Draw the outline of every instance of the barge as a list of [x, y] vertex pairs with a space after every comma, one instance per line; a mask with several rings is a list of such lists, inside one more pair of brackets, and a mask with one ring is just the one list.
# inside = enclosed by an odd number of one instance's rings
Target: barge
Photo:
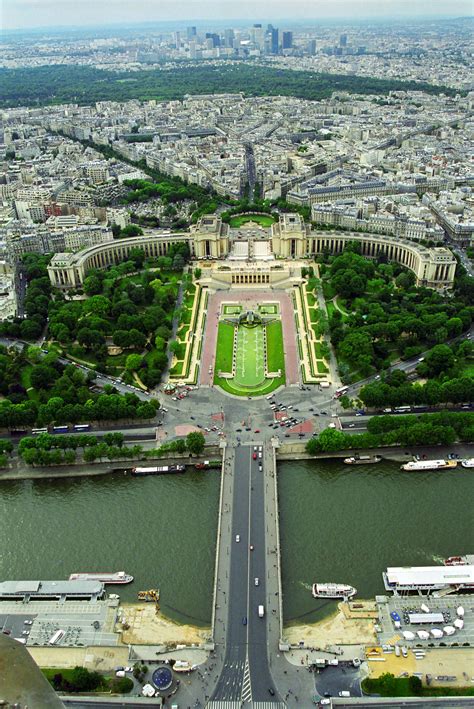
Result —
[[376, 455], [372, 456], [368, 455], [356, 455], [344, 459], [342, 463], [349, 465], [360, 465], [373, 464], [381, 462], [382, 458]]
[[179, 464], [175, 464], [177, 465], [161, 466], [135, 467], [131, 469], [131, 476], [142, 476], [164, 474], [176, 473], [180, 473], [185, 471], [185, 465]]
[[103, 583], [112, 585], [119, 584], [127, 584], [133, 582], [133, 576], [127, 574], [123, 571], [116, 572], [96, 572], [72, 573], [69, 577], [69, 581], [98, 581]]

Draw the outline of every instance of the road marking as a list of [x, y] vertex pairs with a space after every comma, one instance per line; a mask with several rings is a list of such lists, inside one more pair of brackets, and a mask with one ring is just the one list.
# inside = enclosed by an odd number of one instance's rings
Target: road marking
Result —
[[248, 657], [246, 659], [243, 680], [241, 698], [242, 702], [252, 702], [252, 692], [251, 685], [250, 670], [249, 666]]

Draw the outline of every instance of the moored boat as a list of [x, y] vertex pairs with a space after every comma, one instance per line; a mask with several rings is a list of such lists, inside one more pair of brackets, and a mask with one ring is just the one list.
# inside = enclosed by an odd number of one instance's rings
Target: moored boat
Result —
[[474, 458], [467, 458], [469, 459], [465, 459], [461, 460], [461, 466], [467, 468], [474, 468]]
[[133, 582], [133, 576], [125, 573], [124, 571], [119, 571], [117, 572], [95, 572], [73, 573], [69, 575], [69, 580], [84, 581], [86, 580], [99, 581], [105, 584], [109, 584], [113, 585], [118, 584], [127, 584]]
[[423, 460], [411, 461], [405, 464], [401, 465], [401, 469], [407, 471], [441, 470], [442, 469], [452, 469], [457, 467], [457, 460], [448, 460], [440, 459], [438, 460]]
[[177, 464], [176, 465], [162, 466], [136, 467], [132, 468], [131, 471], [132, 476], [143, 476], [161, 474], [185, 472], [185, 465]]
[[459, 555], [457, 556], [450, 556], [444, 560], [444, 566], [455, 566], [474, 565], [474, 555]]
[[358, 465], [373, 464], [378, 463], [382, 460], [380, 456], [374, 455], [375, 456], [367, 455], [357, 455], [346, 458], [343, 460], [344, 464], [351, 465]]
[[312, 587], [312, 595], [316, 598], [331, 598], [335, 599], [340, 598], [344, 599], [353, 597], [357, 593], [357, 589], [347, 584], [327, 583], [315, 583]]

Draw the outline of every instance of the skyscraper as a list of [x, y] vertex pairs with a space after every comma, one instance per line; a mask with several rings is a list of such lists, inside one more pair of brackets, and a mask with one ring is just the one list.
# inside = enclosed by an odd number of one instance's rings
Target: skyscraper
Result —
[[339, 46], [342, 47], [346, 47], [347, 45], [347, 35], [345, 34], [341, 34], [340, 37]]
[[283, 31], [282, 34], [282, 49], [287, 49], [292, 48], [293, 44], [293, 32], [291, 31]]
[[191, 27], [187, 27], [187, 37], [188, 41], [193, 40], [196, 36], [197, 32], [196, 31], [196, 27], [194, 26], [189, 26]]
[[316, 39], [312, 39], [308, 41], [308, 43], [307, 47], [308, 53], [312, 56], [316, 55], [317, 45]]
[[224, 34], [225, 43], [226, 47], [228, 47], [232, 48], [234, 44], [234, 30], [232, 29], [225, 29]]
[[267, 27], [265, 39], [266, 41], [266, 51], [271, 54], [278, 54], [279, 44], [279, 32], [278, 28], [274, 28], [270, 23]]

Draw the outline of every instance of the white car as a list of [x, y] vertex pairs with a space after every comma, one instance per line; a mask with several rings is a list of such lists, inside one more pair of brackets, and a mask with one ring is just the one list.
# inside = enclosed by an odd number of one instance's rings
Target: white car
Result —
[[235, 538], [236, 543], [237, 542], [240, 542], [240, 536], [238, 533]]
[[255, 586], [259, 586], [259, 578], [257, 577], [256, 576], [254, 582]]

